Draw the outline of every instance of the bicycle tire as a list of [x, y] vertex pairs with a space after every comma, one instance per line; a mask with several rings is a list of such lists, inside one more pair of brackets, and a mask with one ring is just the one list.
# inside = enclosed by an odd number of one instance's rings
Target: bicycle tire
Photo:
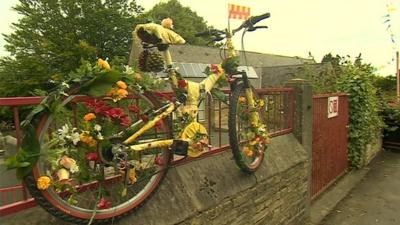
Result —
[[[240, 116], [246, 115], [241, 109], [243, 108], [243, 104], [241, 105], [239, 98], [245, 97], [245, 91], [246, 89], [242, 83], [235, 85], [233, 92], [230, 97], [229, 107], [228, 122], [229, 141], [232, 152], [236, 163], [239, 168], [245, 173], [250, 174], [256, 171], [261, 165], [263, 161], [265, 153], [266, 145], [261, 146], [259, 150], [254, 152], [254, 156], [248, 157], [244, 152], [244, 148], [246, 144], [250, 140], [245, 140], [241, 136], [241, 132], [246, 132], [240, 129], [242, 125], [240, 120]], [[264, 115], [260, 109], [258, 109], [257, 112], [261, 123], [265, 123]], [[250, 87], [253, 93], [254, 99], [259, 99], [258, 95], [253, 87]], [[246, 126], [244, 129], [245, 131], [248, 124], [242, 126]]]
[[[139, 194], [132, 196], [127, 201], [120, 205], [116, 205], [104, 211], [96, 209], [92, 210], [80, 208], [69, 204], [67, 201], [55, 193], [54, 189], [39, 190], [36, 182], [39, 176], [44, 174], [40, 167], [39, 161], [34, 167], [31, 174], [27, 175], [24, 179], [25, 184], [31, 195], [41, 207], [54, 216], [65, 221], [77, 224], [88, 224], [92, 217], [94, 215], [92, 224], [110, 224], [132, 213], [142, 206], [145, 202], [151, 198], [164, 179], [168, 169], [172, 155], [171, 150], [165, 150], [163, 156], [164, 164], [162, 168], [159, 172], [149, 178], [152, 182], [149, 187], [146, 185], [146, 191], [140, 191]], [[50, 126], [45, 126], [52, 118], [48, 115], [44, 115], [37, 130], [38, 137], [42, 137], [44, 133], [47, 133]], [[160, 103], [151, 94], [145, 93], [147, 94], [139, 95], [141, 99], [145, 99], [155, 108], [160, 107]], [[168, 139], [172, 137], [171, 129], [168, 122], [164, 121], [162, 129]], [[97, 212], [93, 214], [93, 210]]]

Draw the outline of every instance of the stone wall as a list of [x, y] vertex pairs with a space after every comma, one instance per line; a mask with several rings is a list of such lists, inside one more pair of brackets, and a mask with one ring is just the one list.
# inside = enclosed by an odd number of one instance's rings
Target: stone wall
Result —
[[305, 206], [308, 201], [308, 174], [309, 166], [306, 152], [292, 134], [274, 138], [262, 167], [253, 175], [246, 175], [239, 171], [233, 160], [230, 152], [226, 152], [220, 155], [196, 161], [170, 170], [165, 181], [153, 198], [149, 201], [136, 213], [119, 222], [124, 225], [133, 224], [141, 225], [160, 224], [175, 224], [188, 225], [213, 224], [217, 225], [228, 224], [304, 224], [308, 217], [308, 212]]
[[363, 164], [366, 166], [370, 163], [381, 150], [382, 148], [382, 137], [381, 133], [380, 133], [375, 136], [375, 138], [370, 142], [372, 143], [367, 144], [365, 153], [363, 161], [365, 162]]

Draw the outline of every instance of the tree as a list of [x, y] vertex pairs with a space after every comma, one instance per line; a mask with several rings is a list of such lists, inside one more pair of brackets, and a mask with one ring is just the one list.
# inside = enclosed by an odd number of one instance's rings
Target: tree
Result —
[[7, 43], [4, 48], [11, 53], [11, 57], [4, 57], [0, 59], [0, 96], [22, 96], [29, 95], [32, 90], [36, 88], [49, 89], [49, 79], [62, 79], [67, 74], [78, 67], [82, 60], [94, 61], [97, 57], [121, 60], [127, 62], [132, 28], [136, 16], [143, 11], [142, 7], [136, 4], [134, 0], [27, 0], [20, 0], [19, 4], [12, 8], [23, 16], [18, 22], [13, 24], [14, 32], [4, 36]]
[[196, 33], [210, 29], [211, 27], [207, 25], [203, 18], [197, 15], [197, 13], [193, 11], [188, 7], [183, 6], [176, 0], [171, 0], [165, 3], [164, 2], [156, 4], [151, 10], [140, 15], [140, 22], [142, 23], [150, 21], [157, 23], [160, 23], [162, 19], [170, 17], [173, 21], [174, 25], [174, 30], [179, 34], [185, 39], [187, 43], [194, 45], [206, 45], [210, 40], [209, 38], [199, 37], [195, 37]]

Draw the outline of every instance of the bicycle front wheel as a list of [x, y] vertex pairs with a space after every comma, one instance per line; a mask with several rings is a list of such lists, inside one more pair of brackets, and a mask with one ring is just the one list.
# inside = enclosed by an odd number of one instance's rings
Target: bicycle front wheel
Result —
[[264, 158], [264, 154], [266, 147], [266, 143], [268, 138], [265, 123], [263, 109], [264, 101], [260, 99], [254, 88], [251, 87], [246, 89], [243, 84], [238, 84], [235, 88], [230, 98], [228, 121], [229, 135], [230, 146], [236, 163], [241, 170], [246, 173], [252, 173], [259, 168]]
[[[41, 206], [54, 216], [75, 224], [86, 224], [92, 220], [92, 224], [110, 224], [137, 209], [152, 195], [166, 174], [172, 152], [167, 149], [159, 149], [155, 148], [139, 152], [123, 151], [115, 151], [115, 146], [124, 146], [120, 144], [127, 135], [123, 132], [130, 129], [133, 133], [135, 128], [130, 125], [142, 120], [146, 120], [144, 112], [159, 108], [159, 103], [150, 95], [138, 95], [118, 102], [107, 102], [103, 99], [99, 100], [82, 99], [76, 98], [64, 103], [66, 108], [61, 115], [47, 115], [43, 117], [38, 130], [39, 141], [41, 148], [41, 155], [38, 162], [34, 167], [31, 175], [25, 177], [25, 182], [31, 194]], [[171, 137], [171, 131], [166, 121], [161, 121], [155, 128], [151, 129], [141, 136], [138, 142], [146, 142], [157, 139], [167, 139]], [[94, 129], [89, 132], [90, 127]]]

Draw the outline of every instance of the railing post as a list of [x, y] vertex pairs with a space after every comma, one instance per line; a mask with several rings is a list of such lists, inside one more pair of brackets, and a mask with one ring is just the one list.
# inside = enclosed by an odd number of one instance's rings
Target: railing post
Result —
[[308, 174], [308, 194], [309, 200], [306, 206], [307, 214], [310, 215], [311, 196], [312, 172], [312, 153], [313, 123], [313, 111], [312, 107], [313, 101], [313, 93], [311, 85], [305, 80], [301, 79], [292, 79], [286, 83], [286, 86], [294, 88], [294, 98], [295, 102], [293, 128], [293, 133], [300, 143], [301, 143], [308, 154], [308, 168], [309, 166]]

